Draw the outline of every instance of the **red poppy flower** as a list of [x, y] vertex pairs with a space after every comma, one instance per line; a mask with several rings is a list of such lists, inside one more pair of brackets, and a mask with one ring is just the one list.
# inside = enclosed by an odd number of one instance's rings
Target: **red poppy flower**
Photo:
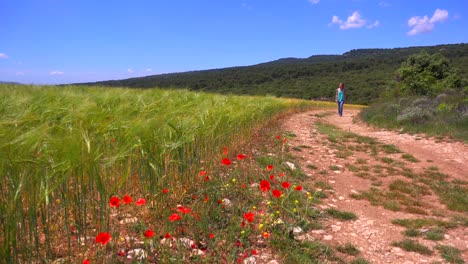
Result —
[[272, 165], [268, 165], [267, 168], [268, 171], [270, 171], [275, 167]]
[[255, 214], [251, 212], [247, 212], [249, 213], [245, 213], [243, 217], [244, 217], [244, 219], [248, 222], [253, 222], [255, 219]]
[[238, 154], [237, 157], [238, 160], [241, 160], [245, 159], [246, 156], [243, 154]]
[[117, 197], [113, 196], [112, 198], [111, 196], [109, 203], [111, 207], [119, 207], [120, 203], [120, 199]]
[[225, 147], [223, 147], [223, 154], [226, 155], [228, 154], [228, 149]]
[[169, 192], [169, 190], [168, 189], [164, 189], [161, 191], [165, 194]]
[[269, 238], [270, 236], [271, 235], [267, 232], [265, 230], [262, 234], [263, 237], [265, 238]]
[[209, 175], [208, 177], [207, 175], [205, 178], [205, 181], [209, 181], [210, 179]]
[[107, 244], [110, 241], [111, 237], [109, 233], [105, 232], [103, 232], [99, 233], [96, 237], [95, 242], [97, 243], [101, 243], [103, 245]]
[[303, 187], [299, 185], [295, 187], [296, 192], [297, 191], [301, 191], [303, 188]]
[[200, 171], [199, 174], [201, 176], [205, 176], [207, 172], [205, 171]]
[[135, 203], [137, 206], [141, 206], [146, 204], [146, 199], [143, 198], [139, 198]]
[[169, 239], [173, 237], [168, 233], [166, 233], [164, 237], [167, 239]]
[[214, 239], [215, 237], [215, 235], [211, 233], [210, 232], [209, 237], [210, 239]]
[[118, 252], [118, 256], [123, 257], [127, 254], [126, 253], [124, 250], [122, 250]]
[[240, 226], [243, 228], [245, 227], [245, 223], [246, 222], [242, 221]]
[[284, 173], [280, 172], [282, 173], [279, 173], [279, 176], [282, 177], [284, 176]]
[[265, 192], [270, 190], [270, 182], [269, 182], [266, 180], [262, 180], [260, 183], [260, 190]]
[[275, 190], [272, 191], [273, 196], [277, 198], [279, 198], [281, 195], [282, 194], [280, 190], [275, 189]]
[[124, 195], [122, 199], [122, 203], [125, 204], [130, 204], [132, 202], [132, 198], [128, 195]]
[[204, 202], [208, 202], [209, 201], [209, 197], [208, 196], [204, 196]]
[[277, 134], [276, 139], [281, 139], [281, 137], [282, 136], [278, 135]]
[[179, 206], [178, 205], [177, 209], [180, 213], [185, 214], [187, 214], [191, 212], [191, 209], [187, 207]]
[[149, 229], [144, 232], [144, 236], [147, 238], [152, 238], [155, 234], [156, 233], [152, 230]]
[[252, 255], [257, 255], [258, 253], [258, 251], [254, 249], [252, 251]]
[[274, 180], [274, 175], [273, 174], [269, 176], [270, 180]]
[[84, 259], [86, 260], [83, 260], [82, 264], [91, 264], [91, 261], [88, 259]]
[[282, 187], [286, 189], [290, 187], [290, 183], [288, 182], [282, 182]]
[[172, 213], [174, 214], [170, 215], [169, 220], [172, 222], [181, 220], [181, 216], [176, 213]]
[[222, 200], [217, 200], [218, 205], [219, 204], [222, 204]]
[[227, 166], [232, 164], [231, 160], [229, 158], [225, 158], [222, 160], [222, 164], [227, 165]]

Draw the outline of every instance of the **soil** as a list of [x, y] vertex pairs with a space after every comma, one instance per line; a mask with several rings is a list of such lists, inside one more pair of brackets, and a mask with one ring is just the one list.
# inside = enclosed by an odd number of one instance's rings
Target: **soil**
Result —
[[[392, 246], [392, 242], [400, 241], [406, 238], [403, 234], [406, 228], [392, 223], [393, 219], [433, 218], [448, 221], [457, 215], [466, 218], [467, 214], [449, 210], [440, 202], [439, 197], [432, 193], [424, 195], [421, 200], [424, 204], [426, 215], [411, 213], [404, 210], [394, 211], [386, 209], [382, 206], [373, 206], [369, 201], [353, 199], [351, 195], [366, 191], [373, 187], [387, 190], [390, 183], [398, 179], [408, 182], [408, 178], [398, 174], [382, 177], [359, 177], [355, 171], [351, 171], [349, 165], [364, 165], [370, 168], [388, 165], [369, 153], [357, 152], [345, 157], [337, 155], [337, 150], [330, 142], [327, 135], [320, 134], [317, 130], [316, 122], [329, 123], [342, 129], [359, 135], [373, 138], [383, 143], [393, 145], [405, 153], [413, 155], [420, 162], [410, 162], [402, 158], [402, 153], [391, 154], [379, 153], [379, 157], [389, 157], [399, 162], [416, 173], [421, 173], [430, 168], [436, 167], [439, 172], [449, 175], [447, 181], [455, 179], [468, 181], [468, 146], [460, 142], [430, 138], [420, 135], [412, 135], [370, 127], [359, 119], [357, 110], [345, 109], [343, 117], [329, 110], [317, 110], [293, 114], [284, 120], [282, 129], [295, 135], [288, 142], [290, 148], [297, 158], [304, 173], [310, 177], [310, 183], [325, 182], [333, 188], [323, 191], [328, 195], [319, 206], [321, 209], [335, 208], [341, 211], [353, 212], [358, 218], [352, 221], [326, 219], [321, 230], [311, 230], [306, 234], [313, 239], [323, 241], [329, 245], [336, 246], [350, 243], [359, 249], [359, 255], [371, 263], [446, 263], [438, 251], [434, 249], [436, 245], [450, 245], [462, 251], [461, 257], [466, 261], [468, 260], [468, 227], [460, 225], [455, 228], [448, 229], [441, 241], [432, 241], [420, 237], [412, 239], [434, 250], [433, 255], [424, 255], [414, 252], [408, 252], [398, 247]], [[354, 257], [344, 254], [339, 256], [350, 262]]]

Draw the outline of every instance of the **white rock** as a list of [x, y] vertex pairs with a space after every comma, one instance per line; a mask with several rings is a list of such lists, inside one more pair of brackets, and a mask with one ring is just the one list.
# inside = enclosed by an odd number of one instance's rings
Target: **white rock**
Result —
[[193, 249], [192, 252], [192, 256], [196, 255], [200, 256], [205, 255], [205, 252], [201, 251], [203, 250], [197, 249]]
[[271, 260], [267, 263], [270, 264], [278, 264], [280, 263], [276, 260]]
[[232, 203], [229, 199], [225, 198], [222, 200], [223, 205], [227, 208], [231, 208], [232, 207]]
[[194, 243], [194, 241], [188, 238], [179, 238], [178, 241], [184, 245], [186, 247], [190, 249]]
[[325, 235], [323, 238], [324, 240], [329, 241], [333, 239], [333, 236], [331, 235]]
[[296, 236], [293, 238], [298, 241], [314, 241], [315, 239], [314, 237], [308, 234], [304, 234]]
[[323, 234], [326, 232], [323, 230], [314, 230], [312, 231], [311, 232], [311, 233], [316, 234]]
[[160, 244], [163, 245], [169, 245], [167, 246], [172, 247], [172, 242], [175, 240], [172, 238], [168, 238], [170, 239], [163, 238], [162, 240], [161, 238]]
[[127, 254], [127, 259], [132, 259], [134, 258], [138, 260], [143, 260], [147, 258], [147, 254], [145, 250], [140, 248], [135, 248], [137, 249], [130, 250]]
[[297, 235], [303, 232], [303, 229], [300, 227], [294, 227], [292, 231], [294, 235]]
[[134, 217], [130, 217], [132, 218], [125, 218], [118, 222], [121, 224], [134, 223], [138, 222], [138, 218]]
[[296, 169], [295, 164], [294, 164], [290, 162], [285, 162], [285, 163], [290, 169], [294, 171]]
[[251, 256], [249, 257], [245, 259], [244, 258], [243, 264], [255, 264], [257, 263], [256, 260], [255, 256]]
[[333, 225], [332, 224], [331, 228], [333, 232], [337, 232], [337, 231], [341, 230], [341, 226]]

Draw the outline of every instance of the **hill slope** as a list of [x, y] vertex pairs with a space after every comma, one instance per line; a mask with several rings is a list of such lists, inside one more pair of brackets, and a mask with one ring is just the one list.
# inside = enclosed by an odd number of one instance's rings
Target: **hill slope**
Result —
[[381, 91], [390, 85], [395, 76], [395, 71], [408, 56], [425, 50], [429, 53], [439, 52], [448, 58], [454, 66], [458, 68], [464, 77], [468, 79], [468, 44], [451, 44], [434, 46], [385, 49], [362, 49], [352, 50], [341, 55], [318, 55], [307, 58], [286, 58], [250, 66], [236, 67], [156, 75], [120, 80], [113, 80], [86, 84], [110, 86], [121, 86], [137, 88], [150, 88], [154, 87], [169, 88], [187, 88], [191, 90], [221, 93], [260, 95], [268, 94], [277, 96], [309, 99], [332, 98], [339, 82], [347, 83], [348, 95], [348, 102], [363, 104], [368, 104], [377, 98]]

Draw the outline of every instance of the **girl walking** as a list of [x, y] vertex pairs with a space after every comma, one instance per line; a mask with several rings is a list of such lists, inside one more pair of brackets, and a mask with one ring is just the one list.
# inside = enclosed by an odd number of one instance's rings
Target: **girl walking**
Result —
[[337, 102], [338, 106], [338, 114], [339, 114], [341, 118], [343, 114], [343, 107], [345, 99], [344, 84], [345, 83], [340, 83], [339, 86], [336, 91], [335, 101]]

